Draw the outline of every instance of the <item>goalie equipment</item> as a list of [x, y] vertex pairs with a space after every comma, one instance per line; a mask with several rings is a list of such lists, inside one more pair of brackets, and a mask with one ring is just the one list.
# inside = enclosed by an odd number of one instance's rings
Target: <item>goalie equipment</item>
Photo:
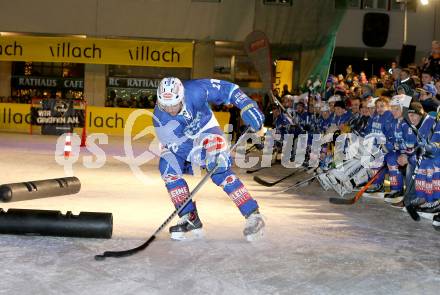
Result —
[[369, 170], [362, 166], [361, 162], [357, 159], [353, 159], [344, 163], [342, 167], [329, 170], [327, 173], [322, 174], [317, 177], [319, 182], [324, 190], [334, 189], [338, 194], [338, 195], [342, 197], [346, 194], [351, 193], [355, 187], [358, 187], [366, 183], [371, 176]]

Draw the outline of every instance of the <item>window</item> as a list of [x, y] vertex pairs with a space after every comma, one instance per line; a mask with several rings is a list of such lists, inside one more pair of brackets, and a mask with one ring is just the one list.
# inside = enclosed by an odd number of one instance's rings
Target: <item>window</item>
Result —
[[388, 0], [363, 0], [362, 7], [364, 9], [373, 9], [384, 10], [388, 10]]
[[215, 3], [219, 3], [223, 0], [192, 0], [192, 2], [210, 2]]
[[[405, 4], [405, 0], [390, 0], [390, 10], [395, 10], [393, 11], [399, 10], [397, 11], [403, 10]], [[416, 12], [418, 3], [418, 0], [416, 1], [417, 0], [410, 1], [408, 0], [408, 4], [407, 2], [409, 12]]]
[[361, 0], [349, 0], [348, 3], [348, 8], [355, 8], [359, 9], [361, 6]]
[[74, 63], [60, 63], [38, 62], [14, 62], [12, 65], [12, 75], [16, 75], [37, 76], [47, 77], [82, 78], [84, 77], [84, 64]]
[[292, 0], [263, 0], [263, 4], [266, 5], [287, 5], [291, 6], [292, 4]]
[[401, 10], [401, 3], [395, 0], [391, 0], [390, 6], [390, 10]]

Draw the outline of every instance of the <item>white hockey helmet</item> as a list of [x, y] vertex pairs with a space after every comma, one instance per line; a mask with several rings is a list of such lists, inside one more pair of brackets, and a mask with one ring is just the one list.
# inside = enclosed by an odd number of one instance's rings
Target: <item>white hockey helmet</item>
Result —
[[167, 77], [162, 79], [157, 90], [157, 103], [160, 109], [169, 112], [176, 109], [180, 107], [183, 102], [184, 96], [184, 87], [182, 83], [179, 78], [173, 77]]
[[397, 106], [401, 107], [400, 96], [401, 95], [396, 95], [394, 96], [393, 96], [391, 101], [390, 102], [390, 106]]
[[320, 109], [321, 112], [329, 112], [330, 110], [330, 108], [328, 104], [327, 103], [323, 103]]

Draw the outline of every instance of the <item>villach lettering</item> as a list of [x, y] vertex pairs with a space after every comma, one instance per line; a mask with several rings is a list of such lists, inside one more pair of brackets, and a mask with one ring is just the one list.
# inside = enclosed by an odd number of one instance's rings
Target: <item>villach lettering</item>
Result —
[[118, 122], [119, 124], [120, 122], [120, 127], [124, 129], [124, 120], [123, 118], [118, 116], [118, 113], [115, 112], [115, 116], [110, 116], [105, 119], [103, 117], [99, 116], [93, 116], [92, 112], [89, 112], [88, 117], [89, 118], [89, 122], [88, 126], [90, 127], [92, 126], [100, 128], [104, 127], [111, 128], [119, 128]]
[[21, 124], [25, 123], [30, 124], [31, 122], [31, 115], [29, 114], [13, 113], [11, 108], [4, 108], [2, 114], [3, 114], [2, 121], [5, 124], [10, 124], [12, 123], [17, 124]]
[[174, 49], [174, 47], [171, 48], [171, 51], [167, 50], [163, 51], [153, 50], [150, 51], [150, 46], [138, 46], [134, 49], [128, 49], [129, 56], [131, 60], [142, 61], [153, 61], [160, 62], [158, 61], [171, 62], [175, 62], [175, 57], [178, 63], [180, 61], [180, 53]]
[[55, 47], [53, 46], [49, 46], [50, 52], [53, 57], [60, 57], [64, 58], [68, 57], [79, 58], [97, 58], [101, 59], [102, 55], [102, 49], [98, 47], [94, 44], [90, 47], [72, 46], [70, 42], [64, 42], [59, 44]]
[[11, 56], [18, 56], [16, 55], [22, 56], [23, 54], [23, 47], [15, 41], [14, 42], [13, 44], [0, 45], [0, 55]]

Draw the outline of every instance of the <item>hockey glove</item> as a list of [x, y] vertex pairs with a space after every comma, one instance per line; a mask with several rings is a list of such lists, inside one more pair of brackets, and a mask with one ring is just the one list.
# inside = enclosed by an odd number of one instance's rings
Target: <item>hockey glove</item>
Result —
[[216, 169], [215, 173], [220, 173], [225, 171], [230, 168], [231, 163], [227, 147], [227, 144], [225, 140], [222, 136], [216, 134], [212, 134], [203, 140], [203, 146], [205, 153], [205, 168], [209, 171]]
[[241, 116], [245, 124], [249, 126], [254, 130], [252, 131], [258, 131], [262, 128], [264, 121], [264, 116], [255, 103], [250, 103], [242, 108], [241, 111]]
[[416, 153], [418, 157], [423, 156], [428, 157], [426, 158], [431, 158], [436, 154], [438, 154], [440, 150], [439, 146], [435, 143], [428, 143], [424, 140], [420, 141], [422, 142], [419, 142], [417, 147], [416, 148]]

